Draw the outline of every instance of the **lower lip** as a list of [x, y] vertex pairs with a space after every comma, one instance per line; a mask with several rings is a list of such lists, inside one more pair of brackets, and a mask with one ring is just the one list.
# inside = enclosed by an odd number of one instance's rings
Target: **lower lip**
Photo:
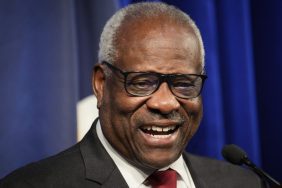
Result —
[[175, 143], [179, 133], [179, 127], [176, 131], [171, 134], [167, 135], [153, 135], [144, 133], [142, 130], [139, 131], [142, 137], [145, 142], [146, 145], [159, 148], [172, 146]]

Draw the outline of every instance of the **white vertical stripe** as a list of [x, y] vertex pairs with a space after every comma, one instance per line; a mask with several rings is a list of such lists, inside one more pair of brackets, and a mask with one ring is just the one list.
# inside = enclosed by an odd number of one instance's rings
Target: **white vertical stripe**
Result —
[[77, 141], [80, 141], [90, 128], [93, 122], [98, 116], [97, 101], [95, 96], [93, 95], [91, 95], [83, 99], [77, 103]]

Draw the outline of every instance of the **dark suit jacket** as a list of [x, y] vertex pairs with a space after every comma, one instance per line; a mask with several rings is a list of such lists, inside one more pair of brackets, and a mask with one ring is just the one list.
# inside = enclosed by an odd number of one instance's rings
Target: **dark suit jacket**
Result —
[[[107, 187], [111, 188], [115, 187], [124, 188], [128, 186], [118, 169], [98, 139], [96, 131], [96, 120], [93, 124], [91, 129], [81, 141], [72, 147], [56, 155], [38, 162], [30, 164], [22, 168], [15, 171], [0, 181], [0, 188], [25, 188], [29, 187], [40, 188], [84, 188]], [[215, 160], [184, 153], [184, 158], [190, 171], [195, 184], [197, 188], [262, 188], [260, 179], [253, 173], [240, 167]]]

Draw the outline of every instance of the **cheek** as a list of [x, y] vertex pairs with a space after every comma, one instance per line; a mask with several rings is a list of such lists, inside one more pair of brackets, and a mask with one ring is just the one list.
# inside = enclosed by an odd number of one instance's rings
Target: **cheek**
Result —
[[198, 98], [191, 99], [187, 101], [184, 104], [183, 102], [183, 106], [186, 112], [191, 115], [195, 117], [196, 118], [200, 118], [202, 115], [202, 99], [200, 97], [196, 97]]
[[129, 137], [131, 136], [131, 132], [135, 131], [135, 130], [137, 126], [136, 124], [132, 123], [132, 116], [138, 112], [139, 112], [142, 107], [145, 103], [147, 97], [133, 97], [128, 94], [125, 90], [122, 85], [112, 84], [112, 87], [107, 87], [107, 92], [104, 99], [104, 112], [111, 123], [110, 124], [115, 125], [117, 126], [113, 128], [118, 132], [124, 136], [128, 136]]
[[139, 109], [145, 103], [146, 99], [146, 97], [133, 97], [128, 94], [122, 87], [122, 89], [113, 87], [109, 95], [108, 100], [111, 101], [110, 104], [111, 107], [109, 108], [113, 108], [115, 109], [117, 113], [122, 114], [127, 116], [131, 116], [133, 112]]
[[133, 158], [136, 148], [134, 140], [135, 140], [136, 128], [136, 124], [132, 123], [131, 120], [133, 115], [144, 103], [144, 99], [141, 97], [130, 97], [127, 93], [117, 86], [110, 87], [106, 87], [101, 108], [100, 109], [100, 120], [104, 126], [102, 127], [104, 135], [111, 144], [120, 154], [129, 159]]
[[145, 102], [147, 97], [133, 97], [131, 96], [126, 92], [122, 83], [116, 80], [112, 80], [110, 79], [106, 82], [105, 89], [103, 100], [104, 112], [108, 118], [109, 119], [111, 119], [112, 123], [115, 123], [127, 125], [127, 129], [129, 125], [130, 124], [130, 120], [135, 111], [139, 111], [138, 110]]
[[203, 112], [202, 100], [199, 96], [198, 98], [195, 98], [188, 101], [183, 102], [183, 109], [185, 110], [185, 114], [188, 116], [189, 120], [189, 136], [190, 138], [194, 135], [198, 128], [201, 121]]

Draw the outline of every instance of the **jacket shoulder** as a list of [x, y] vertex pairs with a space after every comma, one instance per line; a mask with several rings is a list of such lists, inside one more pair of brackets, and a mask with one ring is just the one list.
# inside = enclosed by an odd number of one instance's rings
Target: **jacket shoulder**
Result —
[[0, 188], [9, 187], [44, 187], [48, 185], [48, 187], [53, 187], [52, 184], [54, 185], [59, 182], [72, 181], [73, 177], [78, 177], [83, 175], [84, 167], [78, 144], [54, 156], [41, 160], [37, 162], [31, 163], [23, 167], [16, 170], [5, 177], [0, 181]]
[[186, 160], [188, 161], [189, 170], [191, 169], [192, 173], [193, 173], [200, 179], [209, 187], [213, 187], [218, 188], [222, 187], [235, 188], [239, 187], [242, 188], [258, 188], [263, 187], [261, 179], [253, 172], [248, 169], [222, 161], [205, 157], [189, 154], [185, 153]]

